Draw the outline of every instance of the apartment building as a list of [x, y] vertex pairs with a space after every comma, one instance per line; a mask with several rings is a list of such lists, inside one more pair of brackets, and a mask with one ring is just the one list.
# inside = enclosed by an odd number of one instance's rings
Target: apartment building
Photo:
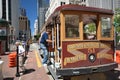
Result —
[[26, 15], [26, 10], [23, 8], [19, 9], [22, 10], [20, 12], [21, 14], [19, 18], [19, 40], [27, 41], [25, 40], [30, 39], [31, 35], [30, 22], [27, 16]]
[[[1, 31], [5, 30], [3, 31], [6, 32], [4, 37], [4, 35], [0, 36], [1, 37], [0, 40], [0, 44], [1, 42], [0, 46], [2, 46], [3, 54], [6, 50], [7, 51], [11, 50], [10, 44], [16, 42], [14, 41], [18, 38], [19, 34], [18, 32], [19, 30], [19, 0], [0, 0], [0, 20], [7, 21], [9, 23], [8, 26], [2, 26], [2, 28], [0, 25], [1, 29], [0, 27]], [[6, 27], [6, 29], [3, 29], [3, 27], [5, 28]]]
[[13, 34], [14, 32], [14, 38], [16, 39], [19, 35], [18, 30], [19, 32], [19, 0], [0, 0], [0, 19], [4, 19], [9, 22], [11, 26], [9, 26], [13, 29], [12, 30], [14, 29]]

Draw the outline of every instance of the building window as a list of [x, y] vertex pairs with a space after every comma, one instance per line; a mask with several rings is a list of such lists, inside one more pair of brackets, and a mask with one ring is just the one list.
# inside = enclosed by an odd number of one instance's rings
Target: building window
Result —
[[65, 3], [65, 2], [61, 2], [61, 6], [66, 4]]
[[11, 0], [8, 0], [8, 4], [9, 8], [8, 6], [9, 12], [8, 10], [9, 14], [8, 12], [9, 17], [9, 21], [11, 21]]
[[6, 0], [2, 0], [2, 10], [3, 14], [2, 12], [2, 18], [5, 19], [6, 19]]

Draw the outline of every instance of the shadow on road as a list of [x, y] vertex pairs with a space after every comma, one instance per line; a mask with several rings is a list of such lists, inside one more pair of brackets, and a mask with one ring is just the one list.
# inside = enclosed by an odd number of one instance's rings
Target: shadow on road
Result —
[[106, 72], [107, 78], [107, 80], [120, 80], [120, 71], [116, 70], [112, 71], [110, 71]]
[[24, 75], [27, 74], [31, 73], [35, 71], [35, 69], [27, 69], [23, 72], [22, 70], [22, 72]]
[[2, 80], [14, 80], [14, 77], [7, 77], [9, 78], [5, 78]]

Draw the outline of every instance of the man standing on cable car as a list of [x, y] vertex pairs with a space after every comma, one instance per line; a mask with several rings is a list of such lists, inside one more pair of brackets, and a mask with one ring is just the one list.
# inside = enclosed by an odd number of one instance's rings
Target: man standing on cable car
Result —
[[47, 50], [48, 46], [48, 42], [52, 42], [52, 40], [50, 40], [48, 36], [51, 32], [51, 29], [47, 28], [46, 27], [46, 31], [42, 33], [39, 41], [40, 41], [40, 48], [42, 49], [43, 53], [43, 61], [42, 62], [45, 67], [47, 65], [48, 57], [48, 48]]

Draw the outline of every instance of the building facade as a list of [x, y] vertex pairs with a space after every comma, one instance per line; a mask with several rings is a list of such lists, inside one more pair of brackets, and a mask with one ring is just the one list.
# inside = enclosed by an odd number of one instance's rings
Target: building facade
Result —
[[96, 7], [101, 8], [109, 9], [113, 9], [113, 0], [86, 0], [86, 6]]
[[38, 20], [36, 19], [34, 23], [34, 35], [37, 35], [38, 33]]
[[45, 22], [51, 14], [53, 12], [55, 11], [53, 10], [57, 9], [55, 8], [62, 5], [69, 4], [69, 0], [50, 0], [50, 5], [45, 15]]
[[49, 6], [49, 0], [37, 0], [37, 4], [38, 18], [38, 33], [45, 22], [45, 15], [47, 10]]
[[25, 16], [26, 16], [26, 10], [24, 8], [20, 8], [20, 15]]
[[37, 7], [38, 5], [38, 31], [39, 33], [42, 27], [45, 22], [58, 6], [61, 6], [67, 4], [76, 4], [86, 6], [88, 6], [100, 8], [109, 9], [115, 11], [116, 8], [120, 8], [120, 0], [49, 0], [49, 3], [45, 1], [48, 1], [46, 0], [38, 0]]
[[15, 33], [11, 35], [14, 36], [14, 40], [15, 38], [16, 40], [19, 35], [18, 30], [19, 32], [19, 0], [0, 0], [0, 18], [3, 19], [7, 20], [10, 24], [10, 29], [11, 27], [14, 32]]
[[59, 6], [61, 6], [67, 4], [76, 4], [86, 6], [96, 7], [99, 8], [110, 9], [115, 10], [115, 8], [120, 8], [120, 0], [50, 0], [50, 8], [49, 6], [48, 10], [45, 15], [45, 20], [47, 20], [51, 14], [51, 12], [52, 14], [54, 10]]
[[19, 40], [23, 41], [27, 41], [26, 40], [31, 38], [31, 31], [30, 26], [30, 22], [26, 15], [26, 10], [22, 8], [20, 10], [22, 11], [20, 12], [21, 14], [19, 18]]
[[115, 8], [120, 8], [120, 0], [114, 0], [114, 4]]
[[51, 14], [52, 13], [53, 13], [55, 9], [59, 6], [65, 5], [68, 4], [75, 4], [82, 5], [86, 5], [86, 0], [50, 0], [50, 4], [49, 2], [50, 5], [45, 15], [45, 21], [48, 19]]

